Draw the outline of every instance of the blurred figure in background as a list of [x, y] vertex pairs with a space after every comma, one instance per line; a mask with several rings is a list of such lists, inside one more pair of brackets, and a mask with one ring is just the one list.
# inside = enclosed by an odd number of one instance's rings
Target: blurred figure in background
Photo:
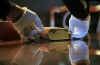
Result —
[[42, 24], [40, 19], [38, 15], [36, 14], [37, 13], [25, 7], [21, 7], [18, 5], [17, 5], [9, 0], [2, 0], [2, 2], [0, 2], [0, 9], [1, 7], [0, 12], [0, 20], [5, 21], [12, 22], [20, 33], [21, 34], [26, 38], [31, 40], [35, 39], [38, 40], [40, 36], [39, 36], [43, 29], [43, 24]]
[[[13, 7], [9, 15], [7, 16], [7, 20], [12, 20], [16, 27], [18, 28], [18, 30], [21, 32], [21, 34], [24, 34], [25, 37], [32, 40], [34, 38], [34, 39], [38, 39], [39, 38], [39, 33], [41, 33], [43, 29], [43, 25], [39, 17], [34, 11], [32, 11], [26, 8], [26, 7], [21, 7], [17, 5], [15, 7]], [[11, 17], [12, 19], [10, 19]], [[18, 15], [19, 12], [19, 15]], [[20, 11], [18, 12], [18, 11]], [[19, 16], [17, 17], [17, 16]], [[18, 18], [18, 17], [20, 17]], [[16, 13], [17, 13], [17, 14]], [[21, 14], [20, 14], [21, 13]], [[16, 15], [17, 15], [17, 16]], [[17, 18], [17, 19], [16, 19]]]
[[71, 38], [82, 38], [86, 36], [88, 32], [89, 28], [90, 19], [89, 6], [88, 1], [82, 0], [76, 0], [78, 1], [74, 0], [76, 1], [72, 0], [63, 0], [64, 3], [68, 9], [71, 14], [71, 16], [69, 20], [69, 29], [71, 36]]
[[83, 42], [79, 40], [74, 41], [73, 39], [77, 39], [84, 38], [87, 34], [89, 29], [90, 21], [91, 17], [89, 11], [89, 2], [86, 0], [63, 0], [64, 3], [68, 9], [71, 15], [70, 19], [69, 20], [69, 26], [70, 38], [72, 39], [71, 42], [69, 50], [69, 56], [71, 64], [72, 65], [89, 65], [89, 58], [88, 49], [87, 45]]

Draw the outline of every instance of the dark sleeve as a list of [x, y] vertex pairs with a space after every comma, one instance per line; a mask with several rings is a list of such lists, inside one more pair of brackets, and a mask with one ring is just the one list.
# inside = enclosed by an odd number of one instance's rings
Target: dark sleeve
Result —
[[[83, 4], [82, 0], [63, 0], [64, 3], [67, 7], [71, 14], [73, 14], [75, 17], [80, 18], [86, 18], [88, 16], [89, 12], [88, 8], [89, 10], [88, 6], [89, 7], [88, 1], [85, 1], [85, 6]], [[88, 7], [85, 7], [86, 5]]]

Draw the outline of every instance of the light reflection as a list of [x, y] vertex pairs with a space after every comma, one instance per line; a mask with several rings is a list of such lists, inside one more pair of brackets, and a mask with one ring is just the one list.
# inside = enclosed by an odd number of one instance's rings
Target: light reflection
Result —
[[71, 43], [69, 50], [69, 58], [72, 65], [74, 64], [72, 63], [76, 63], [81, 60], [86, 60], [88, 63], [89, 59], [88, 46], [87, 45], [84, 41], [80, 40], [72, 40]]
[[96, 50], [95, 53], [96, 55], [100, 55], [100, 50]]

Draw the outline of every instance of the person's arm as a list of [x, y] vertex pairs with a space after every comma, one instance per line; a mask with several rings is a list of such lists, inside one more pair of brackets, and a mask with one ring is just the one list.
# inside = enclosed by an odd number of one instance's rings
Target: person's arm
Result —
[[35, 29], [39, 32], [41, 32], [43, 29], [43, 25], [40, 19], [36, 13], [34, 16], [34, 20], [32, 24], [33, 29]]
[[37, 32], [41, 32], [43, 28], [43, 25], [39, 17], [36, 13], [37, 12], [35, 12], [24, 7], [23, 9], [25, 9], [25, 10], [28, 14], [28, 15], [32, 22], [31, 27], [33, 29], [37, 31]]

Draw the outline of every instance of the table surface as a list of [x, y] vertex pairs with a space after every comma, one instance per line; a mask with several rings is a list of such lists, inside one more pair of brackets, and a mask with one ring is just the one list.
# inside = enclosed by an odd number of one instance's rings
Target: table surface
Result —
[[[28, 42], [22, 45], [17, 45], [1, 46], [0, 49], [0, 65], [70, 65], [70, 62], [68, 56], [68, 49], [71, 42], [70, 40], [64, 41], [60, 40], [62, 41], [45, 41], [38, 43], [32, 42]], [[100, 58], [99, 53], [95, 53], [98, 52], [100, 52], [99, 49], [100, 51], [100, 33], [90, 33], [92, 34], [88, 34], [88, 36], [84, 39], [79, 41], [85, 42], [85, 44], [87, 44], [89, 48], [89, 52], [90, 56], [91, 65], [100, 65], [100, 61], [99, 63]]]

